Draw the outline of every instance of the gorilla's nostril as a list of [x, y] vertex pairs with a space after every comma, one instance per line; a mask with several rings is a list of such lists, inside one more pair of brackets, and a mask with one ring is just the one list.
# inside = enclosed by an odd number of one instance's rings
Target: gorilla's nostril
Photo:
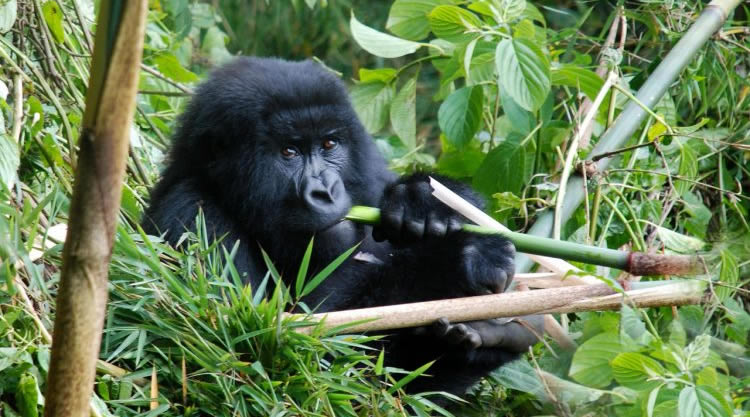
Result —
[[328, 203], [333, 202], [333, 198], [329, 192], [325, 190], [314, 190], [310, 193], [310, 197], [315, 201], [317, 201], [323, 203]]

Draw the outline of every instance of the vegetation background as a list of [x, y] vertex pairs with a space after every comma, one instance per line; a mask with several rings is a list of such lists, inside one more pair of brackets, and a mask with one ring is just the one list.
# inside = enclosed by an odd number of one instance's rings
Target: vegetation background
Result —
[[[713, 300], [701, 306], [577, 314], [561, 318], [579, 348], [570, 351], [551, 342], [537, 345], [527, 357], [492, 374], [465, 399], [444, 408], [435, 404], [441, 393], [406, 395], [402, 388], [417, 374], [382, 368], [382, 353], [368, 350], [362, 335], [298, 335], [278, 314], [296, 300], [294, 290], [274, 286], [274, 273], [269, 273], [262, 289], [243, 288], [227, 254], [197, 229], [183, 254], [142, 233], [137, 226], [151, 185], [156, 181], [174, 122], [197, 82], [213, 67], [239, 54], [319, 59], [351, 84], [353, 104], [395, 171], [434, 170], [468, 181], [490, 199], [493, 216], [515, 230], [527, 229], [542, 208], [553, 208], [566, 155], [586, 97], [593, 99], [603, 84], [598, 66], [619, 76], [618, 83], [597, 113], [591, 137], [581, 143], [577, 156], [584, 158], [627, 101], [627, 93], [638, 89], [706, 5], [697, 1], [633, 1], [623, 2], [487, 0], [480, 1], [406, 0], [375, 2], [356, 0], [211, 1], [151, 0], [137, 109], [110, 278], [110, 299], [92, 412], [97, 415], [489, 415], [740, 416], [750, 414], [750, 360], [748, 356], [750, 281], [750, 199], [745, 191], [750, 184], [750, 7], [744, 3], [701, 51], [618, 155], [622, 158], [603, 172], [593, 172], [588, 182], [588, 199], [561, 228], [561, 239], [618, 248], [684, 253], [702, 249], [709, 260]], [[61, 250], [86, 87], [97, 2], [86, 0], [0, 0], [0, 367], [0, 409], [4, 416], [37, 416], [42, 411]], [[618, 271], [578, 264], [587, 272], [606, 278], [618, 278]], [[609, 45], [606, 40], [614, 21], [625, 22], [625, 31]]]

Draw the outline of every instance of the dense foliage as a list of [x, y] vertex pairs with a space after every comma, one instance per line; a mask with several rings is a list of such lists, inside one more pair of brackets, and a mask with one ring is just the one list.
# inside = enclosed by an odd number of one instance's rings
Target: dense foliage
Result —
[[[275, 286], [278, 275], [272, 267], [261, 288], [243, 288], [227, 254], [199, 228], [182, 253], [141, 232], [138, 225], [148, 189], [158, 176], [175, 117], [207, 70], [241, 52], [297, 58], [314, 54], [334, 70], [353, 76], [351, 94], [359, 115], [394, 169], [405, 172], [428, 168], [467, 181], [490, 199], [493, 216], [513, 229], [525, 230], [543, 209], [555, 208], [561, 174], [577, 168], [619, 113], [705, 6], [696, 1], [595, 2], [499, 0], [397, 0], [388, 7], [353, 1], [227, 2], [152, 0], [150, 9], [137, 110], [110, 279], [110, 300], [92, 409], [99, 415], [355, 415], [448, 414], [432, 402], [441, 394], [407, 395], [400, 389], [416, 375], [382, 367], [382, 356], [362, 346], [367, 337], [298, 333], [279, 316], [295, 299], [295, 290]], [[750, 334], [750, 226], [748, 222], [750, 174], [750, 9], [745, 3], [699, 53], [606, 170], [589, 170], [587, 200], [561, 228], [561, 239], [618, 248], [672, 252], [705, 251], [713, 299], [700, 306], [578, 314], [561, 318], [580, 347], [571, 352], [551, 342], [537, 345], [530, 356], [496, 372], [449, 412], [462, 415], [515, 415], [718, 416], [750, 414], [750, 361], [747, 347]], [[37, 416], [42, 411], [62, 244], [89, 67], [96, 2], [85, 0], [0, 0], [0, 323], [0, 409], [6, 416]], [[609, 72], [618, 78], [596, 113], [590, 134], [581, 135], [574, 158], [565, 159], [587, 103], [598, 95]], [[588, 272], [608, 278], [619, 277], [617, 271], [578, 264]], [[613, 22], [622, 22], [613, 41], [608, 39]], [[152, 372], [159, 396], [151, 399]]]

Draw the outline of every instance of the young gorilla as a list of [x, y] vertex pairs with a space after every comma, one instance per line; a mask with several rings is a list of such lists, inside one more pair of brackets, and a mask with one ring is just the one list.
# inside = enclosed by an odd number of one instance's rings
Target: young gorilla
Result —
[[[208, 230], [230, 247], [241, 241], [234, 263], [255, 289], [266, 272], [259, 249], [263, 248], [286, 278], [294, 276], [310, 238], [316, 236], [310, 270], [320, 269], [360, 241], [359, 254], [348, 260], [303, 301], [320, 312], [503, 292], [512, 281], [514, 247], [501, 237], [472, 235], [459, 230], [465, 220], [433, 197], [425, 174], [399, 178], [390, 171], [351, 107], [345, 87], [339, 79], [314, 62], [289, 62], [277, 59], [240, 58], [215, 71], [199, 88], [179, 123], [163, 177], [152, 192], [143, 227], [151, 234], [162, 234], [174, 245], [185, 231], [193, 228], [199, 208], [203, 210]], [[454, 325], [442, 319], [431, 327], [394, 331], [385, 341], [387, 365], [411, 370], [436, 359], [427, 376], [410, 383], [411, 391], [440, 390], [461, 394], [478, 379], [517, 356], [537, 340], [534, 334], [517, 322], [484, 321]], [[353, 204], [381, 207], [382, 223], [377, 229], [341, 220]], [[479, 206], [482, 200], [465, 185], [441, 178], [450, 188]]]

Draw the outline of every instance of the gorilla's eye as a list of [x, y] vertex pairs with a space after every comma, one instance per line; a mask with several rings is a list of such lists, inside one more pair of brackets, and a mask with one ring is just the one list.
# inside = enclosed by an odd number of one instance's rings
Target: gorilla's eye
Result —
[[338, 145], [338, 141], [334, 139], [328, 139], [324, 140], [322, 145], [324, 149], [329, 150], [333, 149], [334, 148]]
[[296, 148], [291, 146], [287, 146], [287, 147], [282, 148], [281, 153], [284, 157], [288, 158], [292, 158], [297, 156], [299, 152]]

